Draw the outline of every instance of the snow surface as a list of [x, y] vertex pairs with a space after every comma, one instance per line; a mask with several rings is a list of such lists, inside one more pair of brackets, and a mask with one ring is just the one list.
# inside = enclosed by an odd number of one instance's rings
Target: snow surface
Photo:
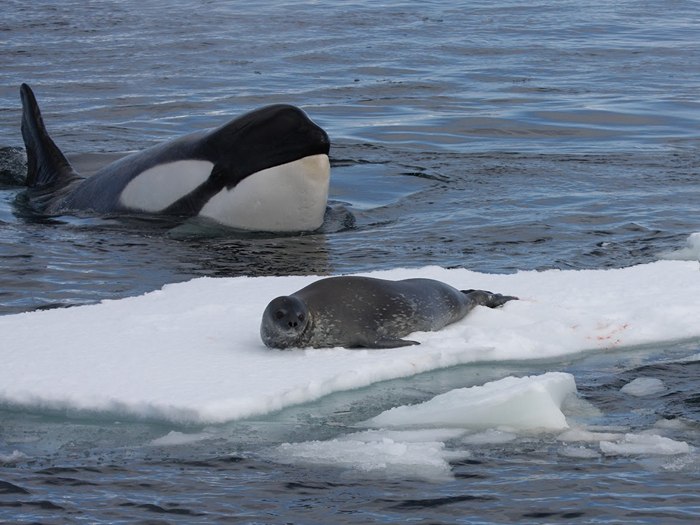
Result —
[[439, 332], [412, 334], [422, 345], [389, 350], [312, 349], [284, 351], [266, 349], [259, 338], [260, 315], [271, 298], [292, 292], [317, 279], [313, 276], [213, 278], [199, 278], [140, 296], [93, 305], [0, 317], [0, 405], [35, 410], [85, 412], [113, 418], [151, 419], [182, 423], [218, 423], [271, 412], [295, 404], [311, 401], [333, 392], [362, 387], [373, 383], [464, 363], [537, 360], [590, 351], [700, 337], [700, 269], [697, 261], [663, 261], [628, 268], [607, 270], [521, 272], [505, 275], [435, 267], [395, 270], [365, 274], [385, 278], [431, 277], [461, 288], [480, 288], [521, 297], [499, 309], [477, 308], [463, 320]]

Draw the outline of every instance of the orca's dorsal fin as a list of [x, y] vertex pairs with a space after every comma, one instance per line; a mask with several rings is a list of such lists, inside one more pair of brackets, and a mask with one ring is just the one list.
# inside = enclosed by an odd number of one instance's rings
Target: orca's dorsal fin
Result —
[[64, 184], [75, 178], [77, 174], [69, 162], [47, 133], [40, 110], [33, 92], [27, 84], [22, 84], [20, 89], [23, 111], [21, 129], [26, 151], [28, 171], [26, 181], [26, 185], [30, 187], [41, 187]]

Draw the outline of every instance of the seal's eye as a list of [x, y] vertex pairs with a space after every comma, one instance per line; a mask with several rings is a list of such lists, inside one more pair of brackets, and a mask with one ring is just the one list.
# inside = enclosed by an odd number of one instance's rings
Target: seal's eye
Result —
[[303, 322], [305, 318], [304, 314], [298, 314], [298, 320], [302, 322]]
[[275, 319], [280, 320], [284, 317], [285, 317], [285, 312], [282, 310], [277, 310], [274, 315], [275, 317]]

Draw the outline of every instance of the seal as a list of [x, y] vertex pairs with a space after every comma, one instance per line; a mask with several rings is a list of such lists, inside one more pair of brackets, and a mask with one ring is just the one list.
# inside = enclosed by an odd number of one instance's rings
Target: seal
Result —
[[297, 347], [395, 348], [419, 343], [402, 337], [417, 331], [436, 331], [465, 317], [470, 310], [479, 305], [494, 308], [516, 298], [479, 290], [460, 290], [437, 280], [418, 278], [397, 281], [355, 276], [340, 276], [321, 279], [288, 296], [277, 297], [270, 302], [263, 313], [260, 331], [262, 340], [267, 347], [283, 349]]
[[36, 211], [51, 215], [78, 212], [106, 214], [161, 214], [186, 218], [200, 216], [234, 228], [263, 231], [305, 231], [317, 229], [322, 225], [327, 203], [330, 172], [328, 135], [299, 108], [281, 104], [263, 107], [241, 116], [213, 130], [194, 133], [124, 157], [102, 168], [90, 177], [80, 177], [47, 132], [34, 93], [28, 85], [22, 84], [20, 91], [23, 106], [22, 131], [27, 157], [28, 171], [26, 181], [29, 202]]

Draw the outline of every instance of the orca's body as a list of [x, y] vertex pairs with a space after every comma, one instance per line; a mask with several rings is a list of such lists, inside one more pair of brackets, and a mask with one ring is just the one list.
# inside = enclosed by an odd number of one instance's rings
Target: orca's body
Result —
[[47, 133], [33, 91], [24, 83], [20, 89], [23, 106], [22, 132], [28, 159], [27, 183], [30, 201], [42, 213], [59, 214], [85, 211], [102, 214], [161, 214], [185, 217], [201, 216], [230, 227], [263, 231], [301, 231], [317, 229], [322, 224], [327, 202], [330, 173], [328, 135], [297, 107], [286, 105], [271, 105], [248, 113], [214, 130], [196, 133], [131, 154], [106, 166], [87, 179], [78, 175]]

